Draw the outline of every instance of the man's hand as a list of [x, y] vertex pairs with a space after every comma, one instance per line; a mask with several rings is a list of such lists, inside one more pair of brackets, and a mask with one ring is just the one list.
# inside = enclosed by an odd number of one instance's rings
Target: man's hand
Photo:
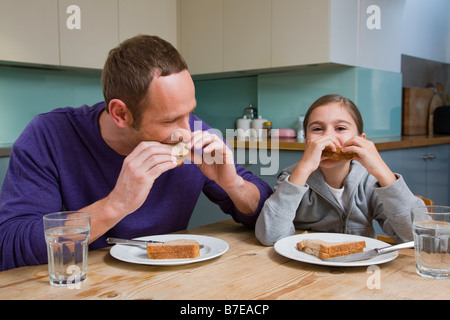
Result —
[[[231, 149], [227, 146], [221, 138], [214, 134], [209, 133], [205, 131], [195, 131], [192, 136], [191, 143], [186, 146], [194, 149], [191, 153], [191, 161], [199, 167], [205, 176], [214, 181], [225, 191], [233, 202], [237, 209], [243, 213], [251, 214], [255, 211], [258, 205], [260, 197], [259, 191], [255, 185], [245, 180], [237, 174], [234, 162], [233, 153]], [[194, 150], [203, 150], [200, 154]]]
[[164, 172], [176, 167], [176, 158], [171, 155], [171, 148], [158, 142], [150, 141], [146, 142], [141, 142], [125, 159], [115, 187], [107, 197], [83, 209], [92, 213], [91, 220], [91, 233], [90, 242], [94, 241], [126, 216], [140, 208], [147, 198], [150, 191], [156, 179]]
[[237, 175], [234, 164], [233, 153], [226, 145], [221, 138], [214, 134], [209, 133], [206, 131], [195, 131], [192, 136], [191, 143], [188, 143], [186, 147], [195, 149], [191, 153], [191, 162], [195, 163], [201, 170], [205, 176], [214, 181], [224, 189], [233, 185]]
[[133, 212], [140, 208], [148, 196], [155, 180], [164, 172], [176, 167], [176, 158], [171, 155], [172, 150], [167, 146], [163, 145], [158, 142], [150, 141], [146, 142], [141, 142], [125, 159], [115, 187], [109, 196], [114, 203], [116, 208], [120, 209], [123, 214], [128, 214]]

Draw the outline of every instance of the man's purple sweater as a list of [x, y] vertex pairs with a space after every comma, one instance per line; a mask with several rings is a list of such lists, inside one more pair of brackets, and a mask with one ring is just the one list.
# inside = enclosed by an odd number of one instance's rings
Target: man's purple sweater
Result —
[[[33, 119], [13, 145], [8, 169], [0, 195], [0, 271], [26, 265], [47, 263], [47, 255], [43, 229], [43, 214], [65, 210], [78, 210], [107, 196], [114, 188], [125, 158], [111, 149], [101, 137], [98, 121], [100, 113], [104, 108], [103, 102], [90, 107], [85, 105], [78, 108], [63, 108], [39, 115]], [[237, 172], [246, 180], [255, 184], [260, 192], [260, 199], [256, 214], [246, 215], [239, 212], [225, 192], [213, 181], [205, 177], [195, 164], [184, 164], [162, 174], [155, 182], [145, 203], [137, 210], [127, 216], [111, 229], [91, 244], [90, 249], [106, 247], [106, 237], [131, 238], [155, 234], [164, 234], [186, 229], [201, 191], [235, 220], [248, 226], [253, 227], [264, 202], [273, 191], [263, 180], [236, 164]], [[192, 114], [190, 120], [191, 131], [194, 127], [194, 121], [202, 121]], [[202, 131], [211, 128], [202, 122]]]

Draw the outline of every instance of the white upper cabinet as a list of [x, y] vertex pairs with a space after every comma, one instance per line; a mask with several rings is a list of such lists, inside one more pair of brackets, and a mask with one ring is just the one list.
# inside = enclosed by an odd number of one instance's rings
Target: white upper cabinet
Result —
[[224, 55], [224, 71], [232, 71], [269, 68], [271, 67], [271, 0], [225, 0], [223, 9], [224, 19], [223, 35]]
[[406, 0], [184, 0], [0, 0], [0, 60], [101, 69], [109, 51], [120, 42], [137, 34], [159, 35], [179, 49], [186, 60], [192, 74], [202, 74], [275, 68], [287, 68], [315, 64], [331, 63], [400, 72], [402, 19]]
[[181, 0], [180, 5], [180, 37], [181, 41], [180, 50], [188, 65], [189, 70], [193, 74], [224, 72], [223, 57], [223, 0]]
[[177, 18], [177, 0], [119, 0], [119, 43], [138, 34], [145, 34], [158, 36], [169, 42], [176, 47], [178, 47]]
[[60, 64], [64, 66], [81, 67], [102, 69], [109, 50], [118, 45], [118, 4], [117, 0], [78, 0], [74, 2], [73, 0], [59, 0], [59, 16], [60, 14], [59, 35], [61, 60]]
[[99, 69], [103, 68], [105, 61], [110, 50], [119, 44], [119, 42], [138, 34], [145, 34], [158, 35], [178, 47], [178, 41], [177, 18], [178, 10], [177, 0], [26, 0], [0, 0], [0, 60], [15, 62]]
[[401, 23], [403, 7], [406, 0], [265, 0], [181, 0], [182, 5], [181, 16], [181, 50], [190, 65], [192, 74], [198, 74], [271, 68], [286, 68], [314, 64], [333, 63], [391, 71], [400, 72], [400, 63]]
[[380, 70], [396, 72], [400, 72], [401, 68], [401, 52], [402, 30], [402, 21], [404, 5], [407, 0], [379, 0], [375, 1], [371, 0], [330, 0], [330, 62]]
[[401, 34], [402, 30], [401, 21], [405, 0], [291, 0], [272, 0], [272, 67], [278, 67], [326, 63], [334, 63], [396, 72], [400, 72], [401, 64]]
[[42, 64], [59, 65], [58, 20], [57, 0], [41, 0], [37, 1], [23, 0], [0, 0], [0, 60], [9, 61]]
[[[357, 53], [357, 60], [353, 65], [367, 68], [397, 72], [401, 72], [401, 56], [402, 32], [407, 30], [402, 30], [402, 20], [404, 7], [406, 0], [379, 0], [375, 1], [371, 0], [359, 0], [359, 13], [358, 17], [359, 27], [359, 33], [356, 47]], [[339, 5], [340, 0], [333, 0]]]
[[202, 74], [265, 68], [271, 67], [271, 0], [180, 0], [180, 33], [181, 43], [180, 50], [187, 62], [191, 74]]
[[328, 0], [272, 0], [272, 67], [280, 67], [324, 63], [329, 62], [329, 43], [330, 39], [329, 16], [329, 8], [330, 4]]

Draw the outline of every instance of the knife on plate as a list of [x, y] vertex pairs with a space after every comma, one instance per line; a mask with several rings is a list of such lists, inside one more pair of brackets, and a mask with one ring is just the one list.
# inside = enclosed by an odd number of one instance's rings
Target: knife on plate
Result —
[[383, 254], [395, 251], [400, 249], [413, 248], [414, 246], [414, 241], [409, 241], [411, 242], [406, 242], [401, 244], [395, 245], [379, 248], [372, 249], [367, 251], [343, 256], [322, 259], [323, 261], [338, 262], [349, 262], [370, 259]]
[[[164, 243], [164, 241], [148, 240], [137, 240], [123, 239], [111, 237], [110, 237], [106, 239], [106, 242], [109, 244], [114, 244], [133, 245], [141, 245], [139, 246], [145, 245], [146, 247], [147, 243]], [[201, 245], [200, 244], [200, 249], [201, 249], [205, 246]]]
[[138, 245], [147, 245], [147, 243], [164, 243], [164, 241], [146, 240], [135, 240], [123, 239], [110, 237], [106, 239], [106, 242], [109, 244], [119, 244]]

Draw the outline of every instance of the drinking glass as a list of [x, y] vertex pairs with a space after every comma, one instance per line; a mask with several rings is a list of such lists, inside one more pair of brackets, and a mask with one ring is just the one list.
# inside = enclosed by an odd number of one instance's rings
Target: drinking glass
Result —
[[90, 220], [91, 214], [86, 212], [72, 211], [65, 211], [47, 214], [43, 217], [45, 237], [47, 245], [49, 275], [50, 279], [50, 284], [56, 286], [69, 286], [77, 288], [87, 279], [87, 264], [88, 242], [90, 234]]
[[412, 209], [413, 219], [413, 230], [415, 250], [416, 272], [422, 276], [437, 279], [445, 279], [450, 278], [450, 206], [420, 206]]

